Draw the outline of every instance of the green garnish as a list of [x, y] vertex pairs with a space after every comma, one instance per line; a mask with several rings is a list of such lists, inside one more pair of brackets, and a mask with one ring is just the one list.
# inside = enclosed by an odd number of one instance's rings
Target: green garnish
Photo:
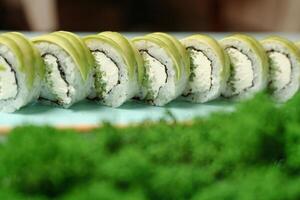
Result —
[[259, 198], [266, 200], [281, 199], [298, 200], [300, 195], [299, 179], [300, 165], [300, 94], [284, 105], [279, 106], [275, 104], [265, 94], [259, 94], [253, 99], [237, 105], [236, 111], [228, 113], [217, 113], [205, 118], [196, 118], [187, 124], [179, 123], [173, 115], [171, 121], [162, 120], [157, 123], [145, 122], [141, 124], [123, 128], [119, 128], [109, 124], [105, 124], [100, 128], [89, 133], [83, 134], [70, 130], [58, 130], [53, 128], [28, 126], [15, 128], [0, 145], [0, 199], [124, 199], [202, 199], [206, 200], [221, 199], [255, 199]]
[[101, 98], [104, 96], [107, 91], [106, 90], [106, 84], [103, 80], [103, 76], [105, 76], [105, 72], [103, 72], [100, 70], [96, 70], [94, 77], [95, 77], [95, 83], [94, 83], [97, 96]]

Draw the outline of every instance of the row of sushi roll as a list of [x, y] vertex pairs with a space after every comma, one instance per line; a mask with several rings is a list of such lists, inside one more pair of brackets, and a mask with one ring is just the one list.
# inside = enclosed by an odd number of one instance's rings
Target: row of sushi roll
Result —
[[87, 98], [101, 103], [107, 106], [118, 107], [130, 99], [134, 99], [147, 102], [153, 105], [162, 106], [179, 97], [191, 102], [202, 103], [221, 97], [228, 99], [241, 100], [250, 98], [259, 91], [268, 91], [275, 101], [284, 102], [290, 99], [299, 89], [300, 73], [300, 43], [294, 43], [284, 38], [275, 36], [259, 41], [249, 35], [241, 34], [234, 34], [218, 41], [207, 35], [196, 34], [179, 40], [171, 35], [159, 32], [129, 39], [117, 32], [103, 32], [99, 34], [89, 35], [82, 38], [73, 33], [62, 31], [59, 31], [29, 39], [20, 33], [12, 32], [0, 34], [0, 112], [13, 112], [28, 104], [37, 100], [47, 103], [54, 104], [67, 108], [79, 101]]

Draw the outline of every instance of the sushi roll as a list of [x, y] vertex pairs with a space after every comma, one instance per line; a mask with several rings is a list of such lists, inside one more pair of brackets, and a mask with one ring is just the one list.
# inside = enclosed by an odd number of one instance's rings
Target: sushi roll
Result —
[[193, 102], [202, 103], [215, 99], [220, 96], [221, 92], [225, 89], [226, 83], [229, 76], [229, 69], [230, 65], [228, 56], [223, 49], [216, 40], [208, 36], [199, 34], [190, 36], [181, 40], [187, 51], [190, 59], [191, 73], [188, 84], [184, 91], [182, 96], [186, 99]]
[[175, 37], [165, 33], [154, 33], [141, 37], [137, 37], [132, 40], [136, 48], [137, 48], [143, 59], [145, 72], [144, 73], [144, 77], [141, 89], [141, 95], [139, 98], [145, 100], [153, 105], [162, 106], [168, 103], [182, 94], [187, 84], [189, 78], [190, 72], [189, 57], [185, 48]]
[[90, 52], [82, 40], [76, 35], [72, 33], [63, 31], [60, 31], [34, 38], [33, 41], [39, 52], [45, 64], [45, 69], [46, 71], [44, 80], [42, 86], [42, 90], [40, 95], [40, 99], [45, 102], [49, 102], [68, 108], [73, 104], [87, 97], [90, 93], [93, 83], [93, 77], [92, 79], [94, 61]]
[[32, 42], [28, 40], [25, 36], [19, 33], [15, 32], [8, 32], [0, 35], [0, 111], [5, 112], [13, 112], [30, 103], [38, 98], [41, 87], [41, 83], [43, 78], [45, 69], [42, 60], [39, 55]]
[[97, 35], [93, 35], [85, 37], [84, 40], [95, 60], [94, 72], [95, 71], [94, 77], [95, 79], [93, 90], [89, 98], [98, 100], [105, 105], [113, 107], [118, 107], [128, 100], [139, 94], [139, 86], [143, 78], [143, 65], [141, 57], [130, 41], [118, 32], [108, 32], [103, 32]]
[[268, 69], [268, 60], [265, 52], [263, 48], [259, 42], [254, 38], [250, 36], [241, 34], [236, 34], [225, 38], [220, 41], [221, 44], [228, 55], [230, 60], [230, 73], [223, 95], [226, 98], [231, 98], [236, 100], [247, 99], [251, 97], [256, 93], [265, 89], [267, 85]]
[[279, 102], [284, 102], [290, 99], [297, 92], [299, 88], [300, 70], [300, 54], [299, 50], [295, 44], [281, 37], [273, 36], [275, 37], [269, 37], [261, 41], [262, 44], [267, 54], [269, 61], [269, 83], [268, 87], [271, 94], [274, 99]]

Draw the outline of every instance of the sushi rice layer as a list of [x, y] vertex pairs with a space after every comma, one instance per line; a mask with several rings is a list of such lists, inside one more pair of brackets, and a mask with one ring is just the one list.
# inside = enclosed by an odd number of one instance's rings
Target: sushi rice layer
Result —
[[145, 37], [138, 37], [133, 39], [134, 44], [142, 56], [144, 64], [145, 73], [142, 85], [142, 90], [140, 99], [142, 99], [153, 105], [162, 106], [168, 103], [182, 94], [186, 86], [190, 74], [189, 59], [186, 51], [184, 47], [177, 39], [170, 35], [163, 33], [154, 33], [146, 35]]
[[[130, 59], [122, 49], [116, 42], [111, 39], [107, 39], [107, 38], [100, 34], [95, 36], [85, 38], [85, 42], [95, 59], [94, 74], [95, 81], [94, 86], [92, 92], [89, 96], [90, 99], [94, 99], [99, 100], [102, 104], [113, 107], [118, 107], [128, 100], [134, 97], [139, 91], [139, 86], [138, 81], [137, 70], [135, 65], [130, 65]], [[120, 35], [114, 35], [118, 33], [108, 32], [109, 36], [115, 36], [120, 37]], [[131, 68], [135, 68], [135, 70], [131, 70]], [[128, 42], [127, 45], [131, 45]]]
[[231, 65], [235, 67], [232, 68], [233, 72], [230, 77], [229, 84], [232, 88], [234, 95], [236, 95], [254, 86], [254, 73], [255, 75], [254, 69], [252, 65], [252, 62], [249, 57], [240, 50], [234, 47], [229, 47], [225, 49], [229, 56], [231, 61]]
[[9, 32], [0, 35], [0, 112], [14, 112], [24, 106], [30, 103], [35, 101], [38, 97], [41, 89], [41, 82], [43, 78], [44, 72], [44, 66], [41, 59], [38, 54], [32, 43], [23, 35], [19, 33], [15, 32]]
[[72, 104], [85, 98], [90, 92], [93, 82], [91, 75], [87, 80], [83, 80], [78, 68], [74, 62], [72, 57], [64, 50], [56, 44], [44, 42], [36, 43], [36, 46], [39, 50], [46, 66], [45, 82], [44, 80], [41, 93], [40, 95], [41, 99], [67, 107], [71, 106]]
[[269, 90], [273, 99], [280, 102], [284, 102], [290, 99], [299, 90], [300, 64], [300, 52], [295, 44], [283, 38], [274, 36], [264, 39], [262, 42], [269, 59]]
[[228, 55], [230, 59], [230, 75], [227, 82], [226, 87], [223, 93], [224, 97], [233, 99], [238, 100], [251, 98], [254, 94], [265, 89], [268, 81], [267, 77], [268, 71], [268, 66], [266, 53], [264, 51], [262, 46], [253, 38], [249, 36], [243, 35], [237, 34], [239, 35], [230, 36], [220, 41], [225, 51]]
[[300, 43], [294, 43], [284, 38], [273, 36], [259, 42], [253, 37], [243, 34], [237, 34], [226, 37], [219, 41], [211, 37], [199, 34], [189, 36], [180, 40], [168, 34], [157, 32], [134, 38], [130, 40], [119, 33], [108, 31], [82, 38], [72, 33], [64, 31], [57, 31], [29, 40], [20, 33], [12, 32], [0, 34], [0, 112], [13, 112], [39, 99], [46, 103], [55, 104], [67, 108], [77, 102], [87, 98], [97, 101], [106, 106], [117, 107], [132, 99], [144, 101], [157, 106], [163, 106], [179, 97], [192, 102], [199, 103], [209, 102], [222, 96], [227, 99], [240, 100], [252, 98], [254, 94], [267, 89], [273, 99], [279, 102], [285, 102], [294, 96], [300, 88]]
[[217, 41], [210, 37], [206, 35], [199, 35], [193, 35], [183, 39], [181, 41], [186, 48], [190, 59], [190, 67], [191, 72], [188, 83], [182, 95], [186, 100], [198, 103], [202, 103], [210, 101], [215, 99], [219, 97], [221, 93], [224, 89], [229, 75], [229, 59], [222, 48]]
[[35, 45], [44, 61], [46, 71], [44, 80], [42, 86], [42, 90], [39, 98], [44, 102], [59, 105], [67, 108], [77, 102], [86, 98], [90, 94], [94, 79], [93, 78], [93, 69], [94, 61], [90, 52], [81, 39], [76, 35], [72, 33], [64, 31], [60, 31], [37, 37], [33, 39]]
[[145, 79], [144, 86], [143, 90], [146, 90], [142, 93], [146, 93], [145, 100], [152, 104], [156, 105], [161, 106], [173, 99], [176, 95], [176, 73], [173, 67], [174, 63], [172, 59], [169, 56], [165, 49], [161, 47], [157, 44], [150, 41], [145, 41], [141, 40], [143, 41], [136, 42], [137, 47], [142, 56], [144, 61], [145, 71]]

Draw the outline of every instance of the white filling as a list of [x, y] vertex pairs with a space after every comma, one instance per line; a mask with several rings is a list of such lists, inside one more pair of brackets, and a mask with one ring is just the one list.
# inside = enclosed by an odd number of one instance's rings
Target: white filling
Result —
[[[51, 91], [51, 93], [55, 95], [59, 101], [63, 101], [65, 103], [70, 103], [71, 99], [69, 98], [67, 94], [68, 92], [68, 84], [62, 78], [60, 72], [58, 68], [58, 60], [55, 56], [48, 54], [46, 56], [45, 54], [44, 60], [46, 67], [46, 86], [47, 90]], [[57, 100], [54, 98], [52, 98], [49, 96], [49, 100]], [[48, 95], [51, 95], [51, 94], [48, 93]]]
[[269, 53], [268, 53], [270, 60], [271, 63], [270, 68], [271, 88], [278, 90], [282, 89], [290, 82], [291, 76], [291, 63], [288, 57], [285, 55], [281, 53], [277, 52], [271, 52]]
[[254, 78], [254, 75], [251, 62], [247, 56], [238, 50], [234, 48], [227, 48], [226, 50], [230, 58], [231, 63], [232, 67], [231, 71], [232, 70], [229, 82], [229, 86], [230, 84], [234, 93], [237, 94], [243, 91], [243, 90], [252, 86], [252, 82]]
[[5, 60], [1, 56], [0, 58], [0, 100], [3, 99], [7, 99], [16, 97], [18, 88], [17, 89], [17, 85], [15, 75], [11, 68]]
[[103, 89], [102, 87], [104, 93], [108, 93], [111, 90], [118, 84], [119, 78], [119, 70], [115, 63], [108, 57], [102, 52], [93, 52], [92, 54], [94, 55], [96, 62], [96, 73], [100, 73], [101, 75], [101, 80], [97, 80], [97, 81], [101, 81], [103, 85]]
[[193, 67], [192, 71], [193, 75], [192, 80], [190, 80], [189, 85], [192, 92], [205, 92], [209, 90], [211, 86], [211, 80], [212, 64], [210, 60], [201, 51], [197, 51], [193, 49], [190, 49], [191, 60]]
[[165, 66], [162, 64], [157, 60], [149, 55], [147, 52], [143, 51], [142, 50], [141, 54], [144, 60], [146, 67], [146, 72], [148, 76], [149, 80], [149, 88], [151, 88], [151, 93], [152, 93], [154, 98], [158, 95], [159, 89], [166, 83], [167, 75], [165, 70]]

